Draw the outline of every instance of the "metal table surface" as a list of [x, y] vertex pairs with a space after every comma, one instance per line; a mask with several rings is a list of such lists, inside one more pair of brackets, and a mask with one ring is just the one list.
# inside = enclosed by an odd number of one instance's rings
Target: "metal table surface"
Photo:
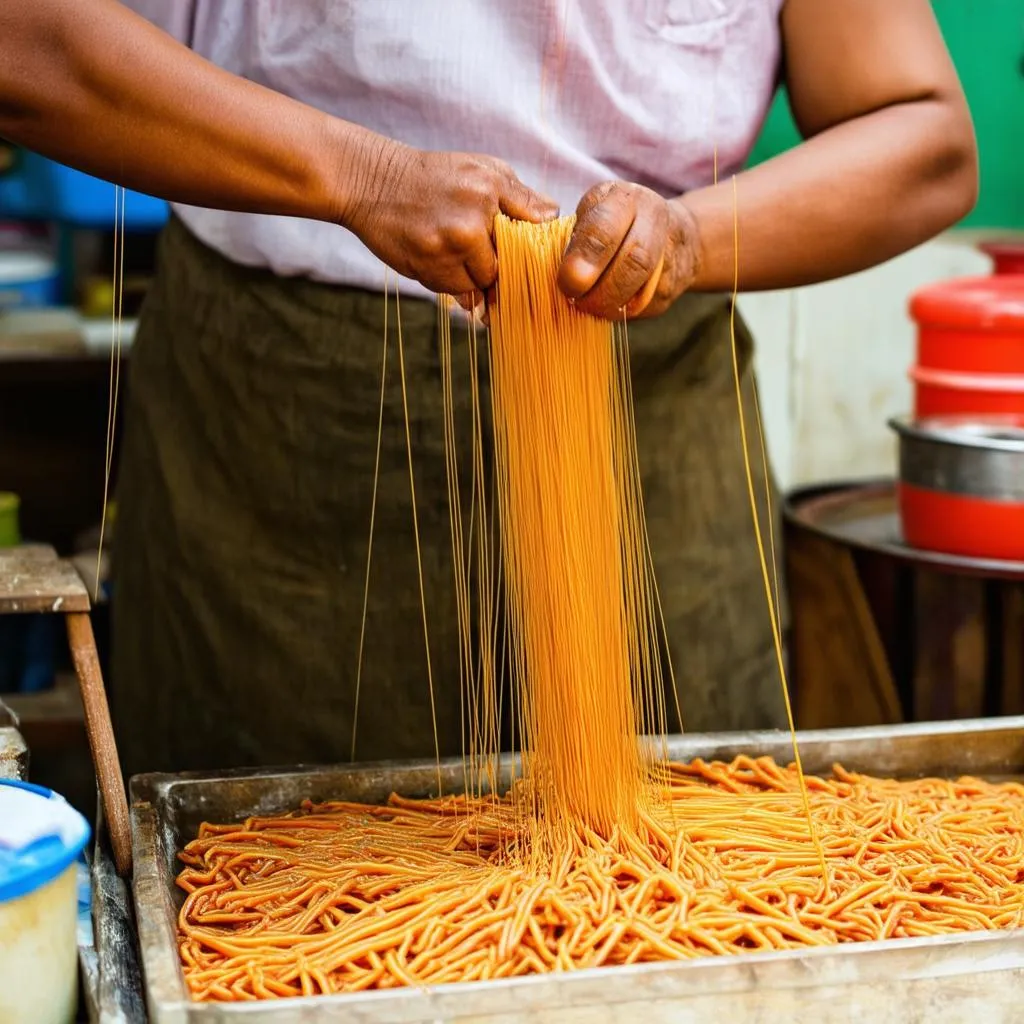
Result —
[[[875, 1022], [974, 1021], [984, 1016], [986, 1024], [1017, 1021], [1024, 996], [1024, 930], [905, 939], [667, 963], [604, 968], [499, 981], [240, 1004], [200, 1004], [190, 1001], [176, 954], [176, 915], [182, 896], [174, 885], [176, 853], [202, 820], [234, 820], [293, 809], [303, 798], [382, 802], [393, 790], [409, 796], [428, 796], [436, 778], [434, 763], [389, 764], [318, 768], [265, 769], [208, 774], [140, 776], [132, 780], [135, 869], [133, 884], [149, 1013], [155, 1024], [207, 1024], [236, 1021], [268, 1022], [345, 1020], [356, 1022], [503, 1024], [526, 1020], [564, 1024], [644, 1020], [648, 1024], [735, 1020], [771, 1024], [812, 1019], [821, 1024], [866, 1020]], [[991, 778], [1024, 777], [1024, 718], [808, 732], [800, 736], [805, 769], [826, 774], [836, 761], [851, 769], [898, 777], [972, 774]], [[788, 763], [792, 751], [788, 734], [772, 732], [675, 737], [669, 743], [673, 759], [730, 758], [738, 753], [765, 754]], [[445, 762], [442, 774], [445, 788], [458, 789], [462, 762]]]

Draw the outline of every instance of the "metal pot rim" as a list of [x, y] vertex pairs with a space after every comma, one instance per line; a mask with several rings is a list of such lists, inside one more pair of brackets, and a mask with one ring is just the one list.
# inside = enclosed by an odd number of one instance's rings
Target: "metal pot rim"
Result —
[[903, 440], [945, 445], [960, 448], [971, 448], [985, 451], [1024, 454], [1024, 415], [960, 415], [927, 417], [897, 416], [888, 419], [888, 425]]

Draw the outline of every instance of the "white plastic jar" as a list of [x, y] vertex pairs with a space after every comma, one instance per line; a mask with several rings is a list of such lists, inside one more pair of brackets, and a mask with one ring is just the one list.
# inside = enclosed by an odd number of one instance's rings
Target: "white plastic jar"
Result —
[[0, 780], [0, 1024], [70, 1024], [76, 1017], [78, 987], [77, 924], [77, 861], [91, 832], [85, 818], [58, 795], [45, 788], [21, 782]]

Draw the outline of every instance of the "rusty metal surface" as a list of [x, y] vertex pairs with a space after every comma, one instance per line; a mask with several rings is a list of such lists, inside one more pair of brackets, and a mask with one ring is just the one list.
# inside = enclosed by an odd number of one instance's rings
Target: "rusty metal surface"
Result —
[[100, 829], [94, 848], [90, 874], [92, 887], [95, 976], [87, 997], [91, 1020], [101, 1024], [141, 1024], [146, 1018], [134, 909], [129, 886], [117, 872], [106, 832]]
[[18, 547], [0, 550], [0, 614], [50, 612], [55, 613], [88, 612], [90, 608], [89, 595], [82, 580], [70, 562], [59, 559], [53, 549], [44, 545], [25, 545]]
[[[189, 1000], [177, 959], [175, 922], [182, 895], [174, 886], [175, 854], [203, 820], [235, 820], [293, 809], [303, 798], [383, 801], [393, 790], [411, 796], [429, 796], [437, 778], [434, 764], [386, 764], [135, 777], [131, 783], [135, 863], [134, 889], [149, 1012], [155, 1024], [203, 1024], [240, 1019], [262, 1022], [347, 1020], [355, 1022], [511, 1024], [523, 1020], [568, 1024], [645, 1020], [645, 1024], [735, 1019], [770, 1024], [813, 1018], [820, 1024], [862, 1019], [885, 1022], [985, 1020], [987, 1024], [1016, 1021], [1024, 991], [1024, 930], [895, 940], [772, 953], [588, 970], [570, 974], [261, 1003], [195, 1004]], [[801, 751], [807, 771], [825, 773], [838, 761], [850, 769], [897, 777], [973, 774], [991, 778], [1024, 777], [1024, 717], [992, 720], [808, 732], [801, 735]], [[765, 754], [787, 763], [793, 753], [788, 734], [772, 732], [676, 737], [670, 741], [671, 757], [684, 760], [696, 757], [729, 759], [738, 753]], [[443, 765], [443, 785], [457, 790], [462, 763], [450, 762]]]
[[19, 731], [12, 726], [0, 726], [0, 779], [24, 781], [28, 778], [29, 756], [28, 749]]
[[146, 1024], [147, 1020], [132, 896], [129, 884], [117, 873], [107, 832], [103, 825], [102, 801], [98, 800], [95, 835], [89, 869], [91, 893], [91, 929], [79, 924], [78, 948], [82, 998], [79, 1018], [87, 1018], [90, 1024]]

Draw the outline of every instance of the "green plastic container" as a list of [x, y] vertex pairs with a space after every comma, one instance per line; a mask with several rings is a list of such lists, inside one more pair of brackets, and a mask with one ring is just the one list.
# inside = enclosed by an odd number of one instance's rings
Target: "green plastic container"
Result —
[[0, 492], [0, 548], [14, 547], [21, 543], [19, 520], [20, 499], [17, 495], [5, 492]]

